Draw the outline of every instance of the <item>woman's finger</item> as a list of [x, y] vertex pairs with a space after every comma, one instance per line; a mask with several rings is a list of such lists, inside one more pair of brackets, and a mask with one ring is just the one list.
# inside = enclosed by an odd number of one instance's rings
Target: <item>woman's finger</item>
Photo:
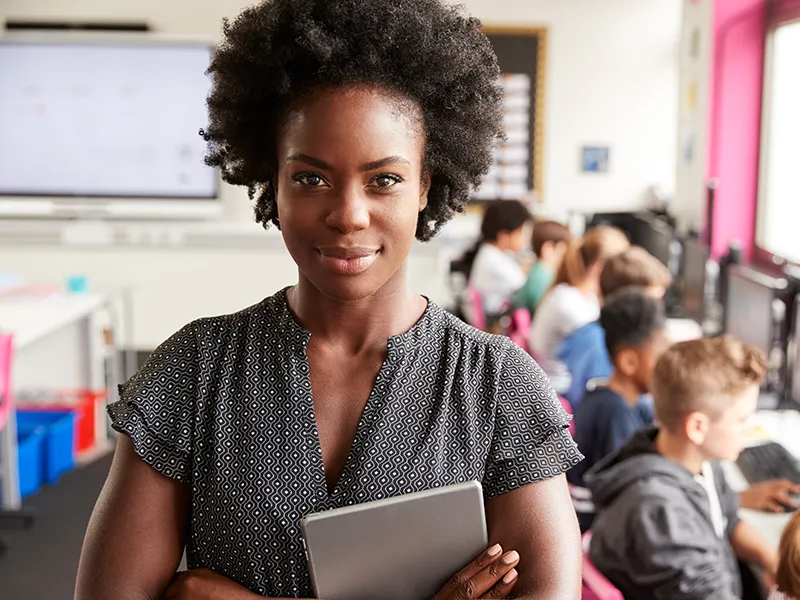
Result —
[[[482, 597], [491, 590], [519, 564], [519, 556], [517, 552], [512, 550], [506, 553], [500, 558], [473, 577], [469, 584], [469, 589], [462, 589], [459, 598], [478, 598]], [[464, 595], [469, 592], [473, 595]]]
[[518, 579], [518, 573], [516, 569], [512, 568], [488, 593], [485, 598], [495, 599], [506, 598], [510, 595]]
[[[477, 596], [463, 596], [464, 593], [471, 593], [468, 586], [472, 585], [472, 579], [478, 574], [498, 560], [502, 552], [502, 548], [499, 544], [495, 544], [473, 560], [473, 561], [453, 576], [435, 598], [443, 600], [450, 598], [463, 597], [461, 598], [479, 597]], [[462, 597], [457, 595], [462, 593]]]

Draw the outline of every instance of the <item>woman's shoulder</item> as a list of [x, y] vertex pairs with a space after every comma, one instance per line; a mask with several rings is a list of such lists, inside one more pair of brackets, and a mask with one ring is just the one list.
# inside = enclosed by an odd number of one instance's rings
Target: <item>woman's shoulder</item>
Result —
[[535, 368], [535, 362], [521, 347], [506, 336], [488, 333], [472, 326], [443, 309], [436, 307], [437, 317], [441, 325], [440, 343], [447, 348], [446, 356], [455, 359], [471, 358], [481, 360], [499, 368], [503, 366], [513, 365], [523, 368]]
[[201, 345], [243, 335], [256, 335], [269, 337], [288, 334], [287, 330], [299, 330], [288, 312], [285, 302], [285, 289], [257, 303], [235, 312], [198, 318], [190, 322], [177, 332], [174, 336], [184, 336], [191, 335], [195, 338], [195, 342]]

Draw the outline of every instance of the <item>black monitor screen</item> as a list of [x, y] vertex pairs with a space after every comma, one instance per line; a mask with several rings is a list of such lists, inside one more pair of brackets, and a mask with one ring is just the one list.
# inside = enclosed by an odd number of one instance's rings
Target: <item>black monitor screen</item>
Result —
[[697, 240], [689, 239], [684, 242], [683, 249], [683, 265], [681, 273], [681, 303], [682, 313], [687, 317], [702, 323], [704, 316], [704, 300], [706, 280], [706, 266], [709, 256], [709, 248]]

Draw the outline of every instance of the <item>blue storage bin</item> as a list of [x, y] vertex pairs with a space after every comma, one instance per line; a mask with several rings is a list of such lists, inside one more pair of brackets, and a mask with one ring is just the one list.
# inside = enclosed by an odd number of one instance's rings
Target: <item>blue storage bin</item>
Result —
[[23, 428], [18, 430], [17, 440], [18, 444], [17, 450], [19, 486], [20, 494], [23, 498], [38, 492], [43, 483], [43, 471], [45, 427]]
[[19, 432], [32, 431], [39, 427], [44, 428], [44, 441], [42, 467], [42, 475], [44, 482], [51, 484], [56, 483], [62, 474], [73, 469], [75, 465], [74, 441], [76, 412], [70, 411], [25, 411], [19, 410], [17, 414], [17, 426]]

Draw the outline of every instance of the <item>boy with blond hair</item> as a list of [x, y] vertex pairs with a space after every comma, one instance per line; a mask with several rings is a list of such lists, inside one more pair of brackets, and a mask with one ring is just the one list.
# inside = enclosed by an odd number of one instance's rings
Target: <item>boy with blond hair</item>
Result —
[[627, 444], [595, 466], [584, 478], [599, 513], [594, 523], [589, 557], [628, 600], [734, 600], [746, 598], [737, 560], [762, 568], [769, 583], [774, 581], [777, 559], [775, 552], [753, 527], [738, 518], [738, 496], [730, 489], [716, 460], [735, 460], [742, 449], [748, 420], [756, 408], [759, 386], [766, 370], [765, 358], [758, 350], [729, 336], [688, 341], [673, 346], [660, 357], [650, 382], [658, 427], [637, 432]]

